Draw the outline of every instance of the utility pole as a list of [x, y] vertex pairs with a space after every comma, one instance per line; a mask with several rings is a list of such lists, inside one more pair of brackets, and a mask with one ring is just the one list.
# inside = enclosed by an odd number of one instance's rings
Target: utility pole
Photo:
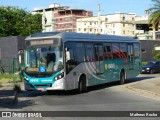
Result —
[[45, 13], [45, 9], [43, 9], [42, 22], [42, 28], [44, 33], [46, 30], [46, 21], [47, 23]]
[[99, 28], [101, 28], [100, 23], [101, 25], [100, 13], [101, 9], [100, 8], [100, 2], [98, 5], [98, 31], [97, 31], [99, 35], [101, 33], [101, 29]]

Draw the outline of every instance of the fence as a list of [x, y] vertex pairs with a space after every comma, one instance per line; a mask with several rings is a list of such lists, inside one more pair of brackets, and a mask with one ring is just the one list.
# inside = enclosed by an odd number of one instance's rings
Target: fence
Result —
[[14, 73], [18, 72], [19, 68], [18, 59], [16, 58], [4, 58], [0, 60], [0, 74], [7, 73]]

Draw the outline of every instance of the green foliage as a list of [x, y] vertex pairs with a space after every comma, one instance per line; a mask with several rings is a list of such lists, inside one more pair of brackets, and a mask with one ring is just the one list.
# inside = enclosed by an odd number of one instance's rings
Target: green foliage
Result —
[[153, 49], [154, 56], [152, 57], [158, 61], [160, 61], [160, 51], [159, 50], [155, 50], [155, 47], [160, 46], [156, 44]]
[[148, 20], [150, 25], [151, 23], [153, 28], [157, 28], [159, 26], [160, 20], [160, 0], [152, 0], [153, 4], [153, 5], [154, 6], [147, 10], [151, 12], [151, 13]]
[[142, 62], [142, 66], [146, 65], [148, 63], [146, 62]]
[[42, 28], [41, 29], [42, 23], [42, 16], [39, 14], [34, 14], [34, 15], [29, 12], [24, 10], [17, 7], [9, 6], [0, 6], [0, 37], [11, 36], [27, 36], [33, 33], [41, 32]]
[[6, 82], [16, 82], [20, 80], [19, 75], [7, 74], [1, 74], [0, 77], [0, 81], [1, 83]]

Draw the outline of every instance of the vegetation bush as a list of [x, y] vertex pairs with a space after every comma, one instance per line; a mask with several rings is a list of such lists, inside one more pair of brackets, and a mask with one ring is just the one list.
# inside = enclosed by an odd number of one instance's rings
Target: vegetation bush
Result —
[[3, 83], [15, 83], [20, 81], [19, 75], [11, 74], [0, 74], [0, 87], [2, 87]]
[[142, 62], [142, 66], [146, 65], [148, 63], [146, 62]]

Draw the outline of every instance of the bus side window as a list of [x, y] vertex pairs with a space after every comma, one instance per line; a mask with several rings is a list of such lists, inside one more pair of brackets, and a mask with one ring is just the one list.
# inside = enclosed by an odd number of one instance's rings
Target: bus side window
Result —
[[98, 44], [94, 46], [94, 51], [95, 57], [95, 61], [103, 61], [103, 46], [100, 44]]
[[113, 54], [113, 58], [116, 59], [121, 58], [122, 57], [120, 53], [120, 50], [119, 43], [113, 43], [112, 46]]
[[135, 43], [134, 46], [134, 56], [135, 58], [140, 57], [140, 45], [137, 43]]
[[127, 48], [126, 43], [120, 43], [120, 53], [122, 58], [127, 58]]
[[93, 44], [91, 43], [86, 43], [86, 61], [94, 61], [94, 57], [93, 48]]
[[112, 55], [111, 44], [106, 43], [105, 45], [104, 43], [104, 58], [105, 60], [110, 59], [112, 59]]
[[76, 45], [75, 50], [76, 48], [76, 55], [75, 53], [76, 57], [76, 60], [77, 64], [78, 64], [85, 61], [85, 50], [84, 43], [76, 43], [75, 47]]
[[133, 58], [134, 57], [133, 44], [128, 44], [128, 58]]
[[66, 58], [65, 56], [66, 62], [66, 72], [68, 73], [73, 69], [74, 69], [77, 63], [76, 64], [75, 57], [75, 51], [74, 47], [75, 43], [73, 42], [67, 42], [65, 45], [65, 54]]

